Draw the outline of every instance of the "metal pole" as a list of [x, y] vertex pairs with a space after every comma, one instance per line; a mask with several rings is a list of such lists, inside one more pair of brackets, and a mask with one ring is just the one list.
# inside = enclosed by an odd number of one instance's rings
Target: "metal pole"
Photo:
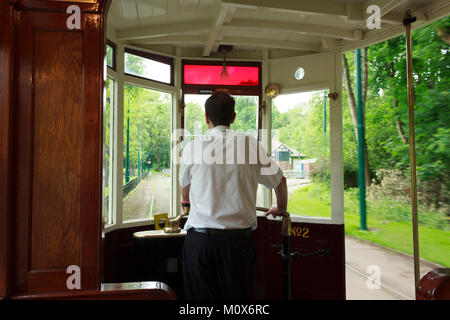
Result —
[[418, 235], [418, 221], [417, 198], [416, 171], [415, 139], [414, 110], [413, 84], [412, 71], [412, 62], [411, 39], [411, 23], [415, 21], [415, 17], [412, 19], [410, 10], [407, 10], [404, 22], [406, 29], [406, 48], [407, 70], [408, 105], [409, 109], [409, 130], [410, 152], [411, 185], [412, 218], [413, 236], [414, 267], [416, 295], [420, 276], [419, 244]]
[[291, 266], [290, 245], [290, 237], [288, 236], [283, 236], [283, 245], [282, 250], [283, 258], [282, 263], [283, 261], [283, 272], [284, 292], [284, 299], [287, 300], [291, 300]]
[[365, 131], [363, 118], [362, 101], [362, 87], [361, 64], [361, 49], [357, 49], [355, 53], [356, 70], [357, 90], [357, 98], [358, 96], [357, 106], [358, 140], [358, 180], [359, 190], [360, 212], [360, 230], [367, 230], [366, 217], [366, 210], [365, 169], [364, 171], [365, 165], [364, 149], [365, 141]]
[[327, 129], [327, 114], [326, 109], [327, 95], [325, 90], [324, 93], [324, 98], [323, 96], [324, 102], [323, 117], [323, 121], [324, 133], [326, 133]]
[[139, 145], [138, 158], [138, 175], [140, 178], [141, 174], [141, 164], [140, 155], [141, 151], [140, 138], [140, 128], [138, 125], [138, 135], [139, 143], [140, 147]]
[[324, 100], [323, 109], [323, 129], [324, 133], [323, 138], [323, 148], [324, 158], [326, 154], [326, 141], [327, 123], [327, 111], [326, 113], [327, 96], [326, 91], [324, 91], [324, 95], [323, 100]]
[[129, 100], [128, 98], [127, 122], [127, 136], [126, 155], [126, 167], [125, 178], [125, 182], [128, 183], [130, 179], [129, 164], [129, 108], [130, 108], [129, 104]]

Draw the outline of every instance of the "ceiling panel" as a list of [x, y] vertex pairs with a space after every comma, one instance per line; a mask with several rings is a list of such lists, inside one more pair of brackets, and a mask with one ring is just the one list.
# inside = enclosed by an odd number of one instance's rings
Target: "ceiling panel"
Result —
[[[114, 28], [117, 34], [121, 34], [122, 39], [143, 43], [147, 40], [162, 37], [167, 38], [168, 45], [201, 49], [205, 46], [207, 39], [214, 42], [213, 49], [220, 43], [221, 39], [231, 38], [236, 50], [244, 51], [257, 48], [273, 47], [278, 43], [285, 48], [281, 47], [283, 54], [293, 46], [289, 42], [301, 44], [312, 44], [312, 46], [305, 45], [301, 50], [315, 49], [322, 42], [322, 38], [339, 39], [352, 42], [355, 29], [366, 29], [365, 21], [356, 14], [352, 15], [353, 21], [349, 21], [346, 15], [347, 3], [369, 3], [369, 0], [295, 0], [315, 2], [310, 14], [270, 8], [243, 6], [233, 7], [225, 13], [224, 25], [213, 28], [219, 16], [224, 17], [224, 10], [220, 0], [112, 0], [107, 20], [109, 28]], [[401, 20], [406, 8], [419, 9], [431, 3], [445, 3], [445, 0], [399, 0], [398, 5], [388, 13], [389, 17], [385, 16], [385, 20], [382, 24], [382, 29], [397, 24], [401, 27]], [[373, 0], [379, 3], [392, 3], [388, 0]], [[335, 7], [332, 2], [339, 3], [344, 9]], [[330, 8], [337, 8], [340, 13], [334, 14]], [[152, 45], [162, 44], [163, 40], [156, 40]], [[282, 3], [274, 2], [274, 6], [283, 7]], [[238, 42], [241, 38], [249, 42], [245, 43]], [[265, 45], [262, 39], [273, 44]], [[263, 27], [266, 21], [271, 27]], [[323, 10], [328, 14], [317, 13]], [[148, 36], [142, 34], [148, 32]], [[328, 3], [329, 7], [324, 7]]]

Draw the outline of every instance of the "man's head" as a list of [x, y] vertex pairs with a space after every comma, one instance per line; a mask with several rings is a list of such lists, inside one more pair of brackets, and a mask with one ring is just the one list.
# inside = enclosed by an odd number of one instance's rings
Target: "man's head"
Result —
[[236, 115], [235, 110], [234, 112], [235, 101], [230, 95], [224, 92], [216, 92], [206, 100], [205, 107], [205, 117], [209, 127], [213, 127], [221, 125], [230, 126], [230, 124], [234, 122]]

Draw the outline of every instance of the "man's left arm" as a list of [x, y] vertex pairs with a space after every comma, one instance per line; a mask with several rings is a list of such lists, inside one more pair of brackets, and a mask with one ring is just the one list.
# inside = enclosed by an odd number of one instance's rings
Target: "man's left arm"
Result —
[[181, 188], [181, 192], [182, 202], [183, 204], [183, 201], [187, 201], [188, 203], [190, 201], [189, 196], [190, 188], [191, 184], [190, 184], [186, 186]]

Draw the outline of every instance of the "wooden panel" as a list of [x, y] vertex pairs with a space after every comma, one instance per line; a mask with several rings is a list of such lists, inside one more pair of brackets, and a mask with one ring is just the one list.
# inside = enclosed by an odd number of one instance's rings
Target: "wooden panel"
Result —
[[98, 14], [82, 14], [81, 30], [68, 30], [66, 26], [67, 14], [61, 12], [27, 11], [18, 11], [18, 21], [15, 54], [16, 58], [14, 77], [14, 103], [12, 128], [14, 140], [13, 176], [17, 178], [13, 187], [14, 236], [15, 248], [14, 271], [14, 294], [66, 290], [66, 268], [73, 264], [81, 267], [81, 286], [83, 290], [99, 290], [99, 266], [101, 231], [101, 124], [103, 73], [103, 40], [102, 17]]
[[7, 1], [0, 1], [0, 98], [0, 196], [0, 300], [5, 297], [9, 296], [9, 276], [11, 272], [10, 264], [11, 246], [10, 235], [11, 231], [10, 216], [10, 190], [9, 188], [11, 179], [10, 170], [10, 124], [11, 84], [11, 76], [10, 72], [13, 58], [12, 51], [12, 7], [8, 5]]
[[[78, 263], [80, 259], [80, 192], [82, 121], [82, 48], [82, 33], [56, 31], [37, 30], [35, 36], [35, 50], [34, 59], [36, 63], [34, 73], [34, 130], [33, 199], [31, 233], [31, 270], [65, 268], [69, 265]], [[70, 85], [60, 86], [69, 80]]]
[[[294, 222], [291, 227], [295, 228], [299, 227], [308, 229], [308, 237], [291, 236], [291, 252], [297, 251], [301, 253], [313, 252], [319, 249], [331, 250], [331, 256], [315, 256], [293, 259], [291, 266], [291, 292], [293, 300], [345, 300], [345, 270], [344, 225], [300, 223]], [[257, 255], [255, 281], [253, 291], [253, 298], [259, 300], [278, 300], [283, 299], [283, 269], [282, 260], [279, 254], [282, 242], [281, 231], [281, 221], [270, 220], [258, 216], [258, 228], [253, 234]]]

